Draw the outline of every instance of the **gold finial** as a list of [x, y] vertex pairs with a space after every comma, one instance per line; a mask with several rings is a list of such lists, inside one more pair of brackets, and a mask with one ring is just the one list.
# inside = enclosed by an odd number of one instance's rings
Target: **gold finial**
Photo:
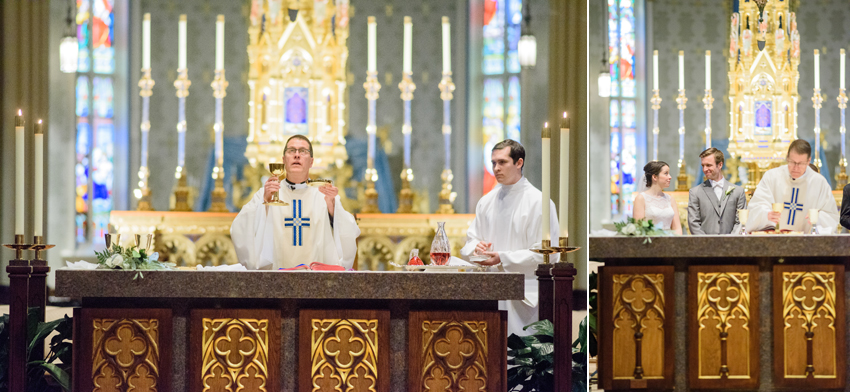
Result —
[[412, 18], [409, 16], [405, 16], [404, 19], [404, 24], [411, 24], [412, 22]]
[[187, 21], [187, 15], [185, 14], [181, 14], [179, 18], [179, 21]]
[[15, 118], [15, 127], [23, 127], [25, 124], [24, 118], [23, 118], [21, 109], [19, 109]]
[[145, 13], [144, 16], [144, 20], [149, 21], [151, 20], [151, 16], [150, 13]]
[[39, 119], [36, 124], [35, 129], [35, 134], [43, 134], [43, 124], [42, 119]]
[[367, 19], [368, 24], [375, 24], [376, 22], [376, 20], [374, 16], [369, 16]]
[[548, 125], [548, 122], [545, 122], [544, 125], [542, 132], [542, 138], [545, 139], [549, 139], [551, 136], [551, 132]]
[[220, 14], [217, 17], [217, 21], [220, 22], [224, 22], [225, 20], [225, 16]]

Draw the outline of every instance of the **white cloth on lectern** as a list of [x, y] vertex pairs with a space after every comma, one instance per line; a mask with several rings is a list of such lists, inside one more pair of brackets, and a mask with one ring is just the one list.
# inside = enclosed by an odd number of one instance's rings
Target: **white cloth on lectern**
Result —
[[288, 268], [313, 262], [340, 265], [348, 269], [352, 267], [356, 254], [356, 239], [360, 234], [360, 230], [351, 214], [342, 207], [339, 196], [335, 197], [334, 217], [332, 226], [324, 196], [317, 188], [300, 184], [293, 189], [287, 185], [280, 188], [280, 200], [287, 202], [290, 206], [267, 206], [263, 204], [264, 189], [260, 189], [242, 209], [231, 225], [231, 235], [239, 262], [250, 270]]
[[810, 168], [800, 177], [796, 179], [791, 178], [787, 164], [767, 171], [757, 186], [752, 198], [748, 205], [748, 219], [746, 225], [747, 232], [756, 231], [774, 228], [774, 223], [767, 220], [767, 214], [772, 211], [772, 203], [784, 203], [792, 200], [792, 190], [798, 189], [801, 194], [795, 201], [802, 203], [802, 211], [797, 213], [802, 215], [795, 217], [795, 221], [802, 221], [802, 226], [788, 226], [788, 208], [783, 209], [783, 214], [780, 220], [780, 229], [789, 229], [806, 233], [811, 232], [811, 226], [806, 218], [810, 209], [818, 209], [818, 230], [820, 234], [829, 234], [834, 233], [838, 225], [839, 219], [838, 207], [833, 196], [831, 188], [824, 177]]
[[[541, 244], [542, 204], [542, 193], [523, 177], [514, 185], [498, 185], [480, 199], [476, 207], [476, 215], [467, 232], [467, 241], [461, 252], [462, 257], [468, 260], [479, 242], [492, 242], [494, 251], [499, 253], [502, 265], [500, 269], [507, 272], [519, 272], [525, 274], [525, 301], [501, 301], [500, 308], [509, 312], [508, 321], [508, 332], [520, 335], [526, 335], [534, 331], [523, 331], [522, 327], [538, 320], [538, 282], [535, 273], [538, 265], [543, 262], [543, 256], [527, 250], [531, 248], [539, 248]], [[550, 227], [553, 244], [557, 244], [559, 229], [556, 207], [550, 199]], [[557, 255], [551, 255], [550, 262], [557, 262]]]

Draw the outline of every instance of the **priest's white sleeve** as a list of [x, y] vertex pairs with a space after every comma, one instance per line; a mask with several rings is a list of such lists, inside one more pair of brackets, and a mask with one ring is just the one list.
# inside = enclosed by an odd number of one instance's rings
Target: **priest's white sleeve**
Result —
[[837, 230], [839, 223], [839, 211], [831, 189], [825, 179], [818, 188], [818, 203], [816, 207], [820, 210], [818, 214], [818, 232], [821, 234], [833, 234]]
[[[230, 232], [237, 256], [239, 262], [251, 270], [266, 269], [273, 265], [273, 258], [269, 256], [273, 247], [273, 236], [274, 230], [267, 218], [266, 207], [263, 203], [264, 190], [260, 189], [242, 209], [232, 223]], [[264, 246], [268, 249], [264, 252]]]
[[758, 184], [754, 193], [748, 205], [748, 219], [746, 223], [746, 231], [749, 232], [762, 230], [768, 227], [775, 227], [774, 223], [768, 220], [768, 213], [772, 211], [772, 203], [778, 202], [777, 196], [772, 193], [772, 181], [775, 181], [769, 170]]
[[340, 197], [336, 195], [335, 199], [333, 223], [333, 235], [337, 253], [340, 258], [340, 264], [347, 269], [352, 268], [356, 256], [357, 250], [356, 240], [359, 236], [361, 232], [355, 220], [353, 215], [346, 211], [341, 204]]

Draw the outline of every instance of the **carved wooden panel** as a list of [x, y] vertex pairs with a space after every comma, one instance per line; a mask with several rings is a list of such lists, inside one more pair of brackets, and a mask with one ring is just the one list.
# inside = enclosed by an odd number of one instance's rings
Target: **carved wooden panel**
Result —
[[774, 370], [775, 384], [780, 387], [806, 389], [845, 388], [845, 347], [844, 265], [775, 265], [773, 274], [774, 316]]
[[172, 315], [170, 309], [82, 309], [80, 322], [75, 325], [81, 329], [75, 332], [75, 360], [80, 368], [75, 371], [76, 390], [114, 392], [131, 390], [141, 392], [170, 391], [172, 334], [171, 325]]
[[237, 390], [247, 392], [267, 392], [279, 390], [280, 336], [280, 314], [279, 310], [257, 309], [200, 309], [191, 311], [191, 319], [189, 327], [190, 343], [188, 354], [190, 365], [190, 376], [188, 382], [192, 392], [231, 392]]
[[600, 306], [599, 371], [601, 388], [609, 390], [644, 388], [657, 389], [669, 389], [673, 387], [674, 352], [673, 347], [673, 266], [648, 266], [644, 267], [601, 267], [598, 300]]
[[506, 370], [507, 345], [506, 324], [501, 311], [479, 312], [446, 312], [412, 311], [409, 315], [409, 361], [408, 370], [409, 384], [408, 391], [500, 391], [506, 389]]
[[750, 265], [728, 266], [690, 266], [688, 273], [688, 333], [689, 387], [704, 389], [757, 389], [759, 379], [758, 340], [759, 314], [758, 280], [758, 267]]
[[389, 325], [390, 313], [386, 310], [311, 310], [299, 311], [299, 391], [356, 392], [380, 392], [389, 390]]

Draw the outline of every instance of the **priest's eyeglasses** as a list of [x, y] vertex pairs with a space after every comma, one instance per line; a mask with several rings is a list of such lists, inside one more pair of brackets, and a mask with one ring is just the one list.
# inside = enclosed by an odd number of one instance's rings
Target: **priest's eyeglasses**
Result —
[[285, 154], [290, 156], [293, 155], [297, 152], [301, 155], [308, 155], [310, 152], [310, 150], [305, 148], [298, 148], [300, 149], [292, 148], [289, 148], [285, 149]]
[[796, 168], [798, 168], [808, 166], [808, 162], [807, 161], [801, 162], [795, 162], [789, 159], [786, 159], [786, 161], [789, 167]]

